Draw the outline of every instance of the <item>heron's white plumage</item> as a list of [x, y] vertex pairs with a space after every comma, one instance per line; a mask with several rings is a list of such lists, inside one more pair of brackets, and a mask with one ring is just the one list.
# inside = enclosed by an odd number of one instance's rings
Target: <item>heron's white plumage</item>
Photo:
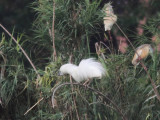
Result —
[[63, 74], [70, 74], [73, 78], [75, 80], [78, 82], [79, 82], [90, 79], [91, 78], [97, 78], [101, 79], [102, 77], [103, 76], [104, 76], [106, 72], [104, 68], [101, 63], [97, 61], [93, 58], [88, 58], [90, 59], [83, 59], [79, 64], [79, 66], [77, 66], [73, 64], [70, 63], [62, 65], [60, 69], [60, 73]]

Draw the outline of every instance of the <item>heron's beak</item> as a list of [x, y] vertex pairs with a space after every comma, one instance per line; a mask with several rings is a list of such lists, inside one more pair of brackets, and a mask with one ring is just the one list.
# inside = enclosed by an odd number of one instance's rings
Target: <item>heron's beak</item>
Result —
[[60, 71], [58, 71], [58, 76], [62, 76], [64, 74]]

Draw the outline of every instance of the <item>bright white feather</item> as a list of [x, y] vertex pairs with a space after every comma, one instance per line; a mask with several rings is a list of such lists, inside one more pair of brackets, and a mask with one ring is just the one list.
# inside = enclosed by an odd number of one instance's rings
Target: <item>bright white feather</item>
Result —
[[79, 66], [77, 66], [73, 64], [70, 63], [62, 65], [60, 68], [60, 73], [61, 75], [66, 74], [70, 74], [73, 78], [75, 81], [79, 82], [90, 79], [91, 78], [97, 78], [101, 79], [103, 75], [104, 76], [106, 73], [106, 72], [104, 68], [101, 63], [97, 61], [93, 58], [88, 58], [90, 59], [83, 59], [79, 64]]

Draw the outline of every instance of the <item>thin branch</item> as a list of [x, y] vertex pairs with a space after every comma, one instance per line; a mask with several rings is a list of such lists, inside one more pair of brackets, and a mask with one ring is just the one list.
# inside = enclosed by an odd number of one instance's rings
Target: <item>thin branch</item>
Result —
[[108, 49], [110, 53], [112, 53], [110, 49], [106, 44], [101, 41], [100, 42], [100, 46], [102, 44]]
[[25, 56], [26, 57], [33, 68], [37, 75], [36, 86], [37, 88], [38, 86], [38, 78], [40, 78], [40, 76], [35, 66], [27, 54], [21, 46], [13, 36], [14, 35], [10, 35], [12, 34], [1, 24], [0, 23], [1, 28], [8, 34], [19, 47]]
[[38, 100], [38, 102], [31, 107], [31, 108], [27, 110], [24, 114], [25, 115], [30, 111], [38, 104], [45, 98], [40, 98], [42, 99]]
[[52, 40], [53, 44], [53, 57], [56, 62], [57, 58], [57, 57], [55, 43], [55, 32], [54, 28], [55, 22], [55, 0], [53, 0], [53, 15], [52, 28], [52, 38], [53, 42]]
[[118, 28], [122, 33], [128, 41], [138, 56], [138, 58], [140, 62], [141, 65], [147, 74], [151, 82], [151, 84], [153, 88], [155, 94], [158, 100], [160, 101], [160, 97], [159, 93], [157, 89], [157, 87], [155, 83], [151, 77], [147, 69], [147, 67], [146, 67], [141, 59], [141, 58], [137, 52], [135, 48], [127, 36], [120, 27], [117, 23], [114, 24], [116, 24]]
[[111, 44], [112, 54], [114, 54], [113, 41], [110, 30], [108, 30], [109, 37]]
[[102, 51], [101, 50], [101, 42], [99, 46], [98, 42], [96, 42], [95, 45], [96, 52], [99, 58], [100, 53], [102, 57], [105, 61], [105, 57]]
[[122, 117], [123, 120], [128, 120], [122, 112], [120, 108], [109, 98], [99, 91], [96, 90], [88, 86], [84, 86], [83, 84], [77, 83], [65, 83], [58, 85], [53, 91], [52, 98], [51, 102], [52, 100], [52, 103], [53, 109], [55, 105], [54, 104], [53, 99], [54, 101], [55, 92], [60, 88], [63, 86], [68, 85], [78, 85], [82, 87], [87, 88], [87, 89], [92, 91], [103, 97], [107, 100], [110, 101], [110, 102], [115, 108], [118, 113], [119, 111], [119, 113]]

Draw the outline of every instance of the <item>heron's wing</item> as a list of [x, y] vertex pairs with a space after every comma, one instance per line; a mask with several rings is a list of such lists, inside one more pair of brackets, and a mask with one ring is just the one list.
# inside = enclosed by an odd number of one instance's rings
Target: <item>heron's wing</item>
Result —
[[100, 77], [105, 74], [105, 70], [102, 65], [102, 64], [97, 61], [93, 58], [88, 58], [90, 59], [85, 59], [81, 61], [79, 65], [79, 69], [84, 75], [90, 77], [88, 78], [93, 77]]

